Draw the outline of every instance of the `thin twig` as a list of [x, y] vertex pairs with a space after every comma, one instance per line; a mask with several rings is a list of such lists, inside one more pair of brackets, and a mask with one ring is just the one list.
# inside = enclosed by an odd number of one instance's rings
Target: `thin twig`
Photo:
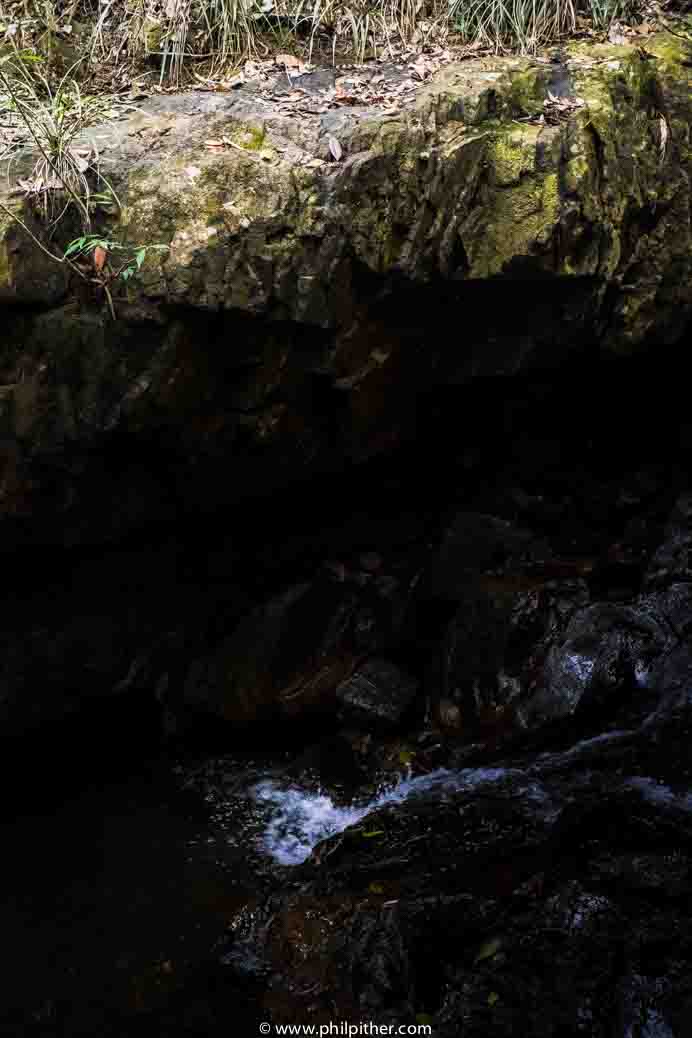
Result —
[[111, 315], [114, 322], [116, 321], [116, 315], [112, 298], [109, 288], [107, 284], [103, 284], [103, 288], [107, 299]]

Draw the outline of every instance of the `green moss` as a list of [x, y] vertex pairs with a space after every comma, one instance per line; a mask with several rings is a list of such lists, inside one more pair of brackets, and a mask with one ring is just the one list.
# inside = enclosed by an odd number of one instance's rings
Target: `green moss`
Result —
[[[371, 271], [386, 273], [397, 267], [416, 280], [450, 276], [490, 277], [502, 273], [514, 259], [531, 257], [533, 263], [569, 277], [590, 274], [626, 280], [643, 299], [645, 280], [655, 281], [661, 269], [677, 264], [673, 284], [683, 283], [689, 269], [689, 125], [689, 71], [681, 64], [688, 45], [664, 33], [645, 40], [653, 60], [631, 46], [576, 44], [567, 46], [570, 75], [584, 106], [563, 111], [556, 125], [538, 125], [551, 68], [503, 58], [475, 59], [442, 71], [421, 89], [421, 97], [396, 118], [373, 112], [339, 132], [345, 152], [358, 158], [347, 166], [306, 164], [271, 150], [270, 141], [285, 132], [277, 121], [267, 135], [262, 108], [238, 121], [230, 115], [213, 128], [199, 126], [182, 150], [179, 137], [166, 137], [154, 162], [123, 171], [117, 187], [126, 206], [113, 235], [133, 243], [170, 243], [171, 252], [148, 259], [142, 278], [151, 276], [152, 292], [193, 305], [228, 305], [256, 311], [277, 301], [297, 320], [332, 321], [337, 305], [348, 313], [352, 302], [347, 270], [354, 257]], [[313, 127], [293, 122], [289, 137], [309, 156], [314, 152]], [[635, 316], [635, 303], [626, 302], [622, 322], [643, 327], [650, 316]], [[236, 147], [209, 149], [203, 145], [210, 135], [227, 135]], [[0, 236], [0, 291], [11, 274]], [[660, 215], [675, 206], [676, 218], [666, 225]], [[167, 283], [154, 286], [157, 266]]]
[[653, 54], [663, 63], [670, 66], [679, 66], [689, 62], [692, 57], [692, 26], [688, 40], [667, 32], [661, 32], [649, 38], [646, 43], [646, 50]]
[[533, 170], [535, 161], [536, 143], [541, 127], [528, 124], [526, 126], [498, 136], [490, 145], [487, 153], [488, 159], [494, 170], [494, 178], [497, 184], [506, 185], [517, 183], [523, 175]]
[[508, 94], [508, 101], [511, 115], [535, 116], [541, 113], [546, 92], [544, 74], [532, 68], [512, 72], [509, 78], [510, 82]]
[[471, 261], [470, 277], [490, 277], [500, 273], [512, 259], [534, 255], [550, 242], [559, 218], [560, 200], [557, 173], [551, 173], [538, 177], [525, 177], [517, 185], [497, 191], [491, 199], [486, 210], [488, 223], [478, 225], [474, 242], [464, 242]]
[[266, 141], [266, 128], [263, 124], [259, 126], [253, 125], [240, 125], [232, 130], [229, 136], [232, 141], [248, 151], [260, 151], [265, 147]]

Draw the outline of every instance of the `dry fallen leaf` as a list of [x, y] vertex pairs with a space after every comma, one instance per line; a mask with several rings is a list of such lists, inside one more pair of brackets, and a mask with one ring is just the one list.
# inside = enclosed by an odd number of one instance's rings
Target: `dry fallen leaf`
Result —
[[96, 272], [101, 272], [107, 259], [107, 250], [98, 244], [93, 251], [93, 261]]
[[70, 153], [74, 161], [77, 168], [80, 173], [84, 172], [89, 169], [90, 163], [89, 161], [90, 151], [82, 149], [70, 149]]
[[667, 144], [669, 133], [669, 129], [667, 121], [663, 115], [659, 116], [660, 138], [660, 142], [659, 147], [660, 151], [661, 161], [665, 158]]
[[423, 59], [419, 59], [410, 66], [412, 78], [422, 81], [425, 80], [428, 70], [424, 60]]
[[341, 161], [343, 154], [342, 146], [336, 137], [331, 136], [328, 141], [330, 153], [335, 161], [337, 162]]

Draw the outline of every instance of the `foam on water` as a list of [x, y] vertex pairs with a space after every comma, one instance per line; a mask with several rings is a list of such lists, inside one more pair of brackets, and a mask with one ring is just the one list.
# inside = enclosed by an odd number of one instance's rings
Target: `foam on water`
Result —
[[272, 780], [263, 781], [254, 787], [253, 794], [258, 801], [271, 805], [273, 809], [261, 842], [263, 850], [283, 865], [296, 865], [306, 860], [315, 846], [328, 837], [336, 834], [357, 823], [371, 812], [388, 804], [400, 803], [410, 797], [435, 791], [439, 793], [470, 790], [481, 784], [492, 784], [522, 774], [509, 768], [478, 768], [455, 772], [444, 769], [439, 769], [426, 775], [404, 778], [392, 787], [382, 791], [369, 801], [342, 806], [334, 803], [330, 796], [321, 791], [311, 792], [295, 786], [285, 787]]

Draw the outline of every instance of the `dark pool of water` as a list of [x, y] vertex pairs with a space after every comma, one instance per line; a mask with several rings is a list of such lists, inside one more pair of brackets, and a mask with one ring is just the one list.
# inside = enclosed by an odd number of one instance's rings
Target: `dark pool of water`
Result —
[[[216, 974], [212, 950], [240, 908], [264, 889], [268, 880], [257, 852], [257, 830], [222, 805], [223, 798], [205, 796], [204, 784], [190, 780], [200, 765], [194, 754], [158, 749], [152, 732], [129, 732], [123, 718], [108, 717], [108, 726], [97, 731], [92, 720], [56, 726], [43, 736], [14, 744], [11, 754], [6, 750], [0, 774], [3, 792], [0, 826], [3, 883], [0, 889], [0, 929], [2, 948], [1, 1036], [114, 1035], [173, 1035], [229, 1033], [230, 1024], [250, 1021], [253, 1010], [245, 995]], [[258, 767], [249, 753], [227, 760], [227, 776]]]

